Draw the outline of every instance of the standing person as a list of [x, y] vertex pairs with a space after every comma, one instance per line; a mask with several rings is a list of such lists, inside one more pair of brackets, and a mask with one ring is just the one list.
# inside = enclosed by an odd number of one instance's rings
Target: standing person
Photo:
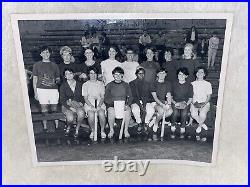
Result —
[[118, 51], [116, 46], [111, 46], [108, 51], [108, 54], [109, 58], [101, 62], [102, 76], [104, 84], [106, 85], [110, 82], [114, 80], [114, 78], [112, 72], [115, 67], [120, 66], [121, 68], [122, 64], [121, 62], [120, 64], [120, 62], [116, 60], [117, 51]]
[[100, 49], [101, 59], [103, 60], [108, 58], [107, 52], [107, 48], [108, 49], [110, 45], [110, 41], [105, 32], [102, 32], [100, 36]]
[[82, 95], [82, 84], [74, 79], [74, 70], [69, 68], [68, 68], [64, 70], [64, 75], [66, 79], [66, 80], [60, 87], [60, 101], [62, 105], [62, 111], [63, 113], [66, 117], [67, 127], [65, 132], [65, 136], [68, 136], [70, 132], [70, 129], [74, 122], [75, 114], [77, 119], [77, 124], [75, 134], [74, 132], [74, 137], [78, 137], [80, 125], [83, 124], [83, 120], [85, 116], [84, 107], [84, 99]]
[[152, 42], [150, 35], [148, 34], [146, 28], [145, 30], [144, 28], [143, 33], [139, 38], [139, 57], [140, 61], [144, 61], [146, 59], [142, 58], [144, 57], [143, 54], [145, 48], [148, 47], [149, 47], [149, 46]]
[[208, 110], [209, 112], [210, 106], [210, 101], [212, 93], [212, 88], [211, 83], [205, 80], [205, 78], [207, 75], [207, 70], [203, 67], [198, 67], [195, 72], [196, 78], [196, 79], [193, 83], [192, 81], [193, 91], [193, 99], [190, 110], [192, 118], [196, 120], [198, 124], [198, 128], [196, 130], [197, 133], [200, 133], [202, 128], [203, 128], [206, 130], [208, 130], [208, 128], [206, 124], [204, 123], [206, 119], [207, 115]]
[[138, 125], [138, 132], [140, 132], [144, 129], [146, 129], [145, 123], [146, 124], [148, 124], [153, 116], [155, 112], [154, 108], [155, 104], [152, 96], [150, 91], [150, 84], [145, 81], [145, 69], [141, 67], [138, 67], [135, 73], [137, 78], [129, 83], [131, 90], [133, 98], [132, 102], [131, 107], [132, 112]]
[[[98, 69], [94, 67], [90, 67], [88, 70], [88, 74], [89, 80], [83, 84], [82, 89], [82, 95], [84, 96], [85, 102], [84, 108], [88, 116], [88, 122], [92, 130], [91, 135], [90, 133], [90, 138], [93, 139], [94, 137], [95, 112], [97, 112], [97, 116], [99, 117], [99, 121], [101, 128], [101, 138], [106, 138], [106, 133], [105, 135], [104, 128], [106, 123], [106, 119], [105, 112], [106, 108], [104, 104], [104, 100], [105, 88], [103, 82], [97, 80], [98, 73]], [[97, 100], [97, 108], [95, 108], [95, 100]]]
[[177, 67], [177, 63], [176, 61], [172, 59], [173, 50], [171, 48], [167, 48], [164, 53], [164, 60], [162, 66], [164, 68], [168, 71], [166, 79], [168, 81], [171, 83], [175, 82], [177, 79], [176, 75]]
[[128, 102], [124, 109], [125, 114], [124, 115], [125, 125], [124, 134], [126, 138], [130, 137], [129, 131], [128, 133], [128, 128], [131, 117], [131, 110], [129, 106], [131, 105], [133, 99], [131, 91], [129, 84], [123, 81], [124, 71], [121, 67], [115, 67], [112, 72], [112, 74], [114, 77], [114, 81], [111, 82], [107, 84], [105, 92], [105, 96], [104, 100], [107, 108], [108, 116], [108, 122], [110, 127], [110, 131], [108, 135], [109, 138], [112, 138], [114, 135], [114, 125], [116, 116], [115, 115], [114, 102], [117, 101], [125, 101], [128, 97]]
[[214, 68], [215, 60], [217, 52], [219, 45], [219, 39], [217, 35], [217, 32], [215, 31], [214, 30], [213, 35], [209, 40], [208, 53], [208, 70], [210, 67]]
[[198, 63], [197, 58], [196, 60], [194, 54], [193, 49], [193, 45], [189, 43], [185, 45], [184, 50], [184, 54], [182, 56], [182, 60], [181, 58], [178, 62], [177, 69], [185, 67], [186, 68], [187, 68], [189, 75], [187, 79], [187, 81], [191, 82], [195, 80], [194, 72], [196, 67], [197, 67]]
[[193, 88], [190, 82], [186, 81], [189, 75], [188, 69], [184, 67], [177, 70], [177, 73], [178, 81], [172, 84], [172, 99], [173, 107], [172, 105], [173, 110], [172, 121], [172, 126], [170, 130], [175, 131], [175, 127], [177, 123], [177, 120], [180, 116], [180, 123], [181, 123], [180, 127], [181, 137], [183, 137], [183, 133], [185, 133], [186, 122], [188, 117], [189, 108], [192, 101], [193, 95]]
[[201, 41], [202, 42], [198, 43], [197, 52], [198, 56], [201, 57], [201, 61], [204, 62], [205, 59], [204, 59], [207, 53], [208, 49], [208, 48], [205, 38], [204, 39], [202, 36]]
[[[171, 105], [172, 100], [171, 91], [172, 91], [171, 84], [170, 82], [165, 80], [165, 79], [167, 75], [167, 70], [163, 68], [159, 68], [161, 69], [157, 70], [157, 80], [151, 86], [151, 93], [156, 103], [155, 107], [156, 113], [157, 113], [155, 122], [153, 127], [153, 131], [156, 132], [157, 132], [158, 126], [159, 121], [163, 118], [163, 114], [165, 113], [165, 117], [170, 117], [173, 112]], [[153, 138], [157, 139], [157, 137], [153, 136]]]
[[81, 39], [80, 42], [82, 47], [85, 49], [91, 46], [92, 44], [92, 42], [91, 35], [89, 31], [85, 31], [84, 35]]
[[124, 69], [124, 76], [123, 80], [128, 83], [136, 79], [136, 73], [135, 75], [136, 70], [139, 65], [139, 63], [135, 61], [133, 61], [134, 57], [134, 52], [132, 48], [128, 48], [126, 51], [126, 56], [127, 60], [124, 62], [123, 62], [121, 67]]
[[98, 76], [98, 80], [102, 80], [102, 74], [101, 67], [100, 63], [96, 62], [93, 58], [94, 57], [94, 53], [92, 49], [90, 48], [86, 48], [84, 52], [84, 57], [85, 55], [86, 59], [84, 63], [77, 65], [79, 66], [78, 69], [79, 78], [82, 82], [86, 82], [88, 79], [88, 72], [87, 72], [90, 67], [95, 67], [97, 70], [97, 72], [96, 72]]
[[[56, 112], [57, 110], [57, 106], [59, 98], [58, 85], [60, 81], [60, 72], [57, 64], [54, 63], [50, 61], [51, 49], [47, 46], [43, 46], [40, 50], [40, 56], [42, 57], [42, 61], [35, 63], [33, 67], [33, 86], [35, 99], [39, 101], [41, 108], [41, 112], [45, 115], [49, 110], [49, 106], [51, 106], [51, 110], [52, 112]], [[47, 131], [47, 120], [43, 120], [43, 129], [46, 133]], [[55, 120], [55, 124], [56, 130], [58, 127], [58, 120]]]
[[193, 45], [197, 44], [198, 40], [198, 34], [197, 30], [195, 26], [193, 26], [189, 29], [191, 30], [187, 32], [186, 39], [185, 38], [186, 43], [192, 43]]
[[62, 82], [65, 82], [66, 80], [64, 73], [65, 69], [71, 68], [75, 72], [77, 72], [77, 66], [74, 62], [75, 60], [73, 56], [72, 55], [72, 50], [71, 48], [67, 46], [64, 46], [60, 48], [60, 54], [63, 60], [64, 61], [58, 64], [60, 72], [60, 80], [61, 78]]
[[146, 48], [145, 51], [145, 55], [146, 53], [147, 60], [141, 64], [139, 65], [142, 66], [145, 70], [145, 81], [146, 81], [150, 84], [151, 84], [156, 80], [156, 76], [157, 72], [156, 74], [157, 71], [160, 67], [159, 63], [154, 61], [154, 57], [155, 53], [154, 54], [154, 49], [150, 48]]

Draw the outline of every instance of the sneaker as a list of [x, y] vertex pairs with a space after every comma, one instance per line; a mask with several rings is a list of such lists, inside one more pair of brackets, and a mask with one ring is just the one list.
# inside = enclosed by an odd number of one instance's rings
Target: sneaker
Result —
[[180, 133], [183, 134], [185, 133], [185, 128], [180, 128]]
[[206, 136], [205, 138], [204, 136], [201, 140], [202, 142], [206, 142], [207, 140]]
[[158, 128], [158, 124], [156, 125], [155, 123], [153, 126], [153, 131], [156, 132], [157, 132]]
[[124, 134], [125, 138], [130, 138], [130, 135], [128, 131], [125, 131]]
[[92, 131], [91, 134], [89, 136], [90, 139], [93, 139], [94, 137], [94, 133]]
[[74, 134], [74, 138], [77, 138], [79, 134], [79, 132], [75, 132]]
[[106, 136], [105, 132], [101, 132], [101, 138], [104, 139], [106, 138]]
[[65, 131], [65, 135], [64, 133], [65, 136], [69, 136], [70, 130], [68, 127]]
[[196, 128], [196, 133], [199, 133], [197, 134], [201, 133], [201, 126], [198, 126], [197, 130]]
[[158, 141], [158, 139], [157, 134], [153, 134], [153, 139], [154, 141]]
[[176, 128], [175, 126], [171, 126], [171, 132], [175, 132]]
[[201, 127], [205, 130], [207, 131], [208, 129], [207, 125], [203, 124], [202, 125]]
[[115, 131], [110, 131], [108, 135], [108, 138], [111, 138], [109, 139], [113, 138], [114, 132]]
[[200, 136], [196, 136], [196, 140], [199, 141], [201, 140]]
[[184, 139], [184, 135], [182, 133], [180, 136], [180, 139]]
[[175, 139], [175, 135], [171, 135], [171, 137], [170, 135], [171, 139]]

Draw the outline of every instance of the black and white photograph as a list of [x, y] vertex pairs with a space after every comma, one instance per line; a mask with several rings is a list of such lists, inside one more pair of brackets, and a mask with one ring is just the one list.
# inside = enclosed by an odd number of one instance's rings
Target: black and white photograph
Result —
[[216, 164], [216, 155], [219, 148], [218, 143], [224, 87], [226, 76], [227, 60], [229, 51], [232, 22], [232, 15], [225, 13], [211, 14], [207, 13], [143, 14], [108, 13], [94, 14], [21, 14], [12, 16], [12, 24], [21, 82], [30, 141], [33, 162], [37, 165], [94, 164], [100, 164], [106, 160], [113, 160], [115, 156], [120, 160], [148, 160], [152, 163], [166, 163], [189, 164], [208, 166]]

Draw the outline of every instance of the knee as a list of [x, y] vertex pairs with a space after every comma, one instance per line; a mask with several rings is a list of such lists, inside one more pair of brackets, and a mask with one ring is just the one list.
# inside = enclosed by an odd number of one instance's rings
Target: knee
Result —
[[140, 114], [140, 108], [137, 106], [132, 106], [131, 109], [132, 109], [132, 113], [135, 114]]
[[85, 113], [83, 109], [77, 109], [77, 111], [76, 112], [78, 117], [80, 118], [84, 118], [85, 114]]
[[73, 123], [74, 119], [74, 117], [73, 113], [67, 112], [66, 114], [66, 118], [67, 122], [72, 123]]

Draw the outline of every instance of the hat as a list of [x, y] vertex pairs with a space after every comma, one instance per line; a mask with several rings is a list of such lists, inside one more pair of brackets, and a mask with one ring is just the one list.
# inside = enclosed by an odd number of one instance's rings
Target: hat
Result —
[[71, 48], [67, 46], [64, 46], [60, 48], [60, 55], [61, 55], [65, 52], [72, 53], [72, 52]]

